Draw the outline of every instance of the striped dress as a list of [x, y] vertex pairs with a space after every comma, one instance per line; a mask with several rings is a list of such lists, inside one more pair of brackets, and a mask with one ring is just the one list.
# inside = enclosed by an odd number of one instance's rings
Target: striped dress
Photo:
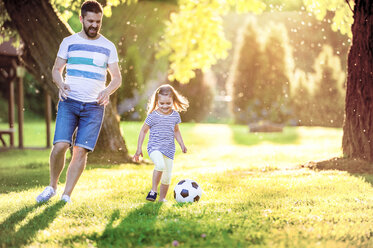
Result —
[[65, 38], [60, 45], [57, 56], [63, 59], [67, 60], [65, 79], [65, 83], [69, 85], [71, 90], [68, 97], [83, 102], [93, 102], [97, 101], [98, 94], [105, 89], [106, 78], [107, 74], [107, 65], [113, 63], [118, 62], [118, 58], [117, 51], [114, 44], [103, 36], [101, 35], [98, 39], [92, 40], [82, 38], [78, 33], [77, 33]]
[[160, 151], [164, 155], [173, 160], [175, 152], [175, 134], [174, 136], [175, 125], [180, 123], [181, 119], [179, 113], [173, 110], [171, 114], [167, 115], [160, 114], [156, 111], [154, 111], [147, 116], [145, 122], [150, 128], [150, 132], [148, 144], [147, 148], [148, 154], [156, 150]]

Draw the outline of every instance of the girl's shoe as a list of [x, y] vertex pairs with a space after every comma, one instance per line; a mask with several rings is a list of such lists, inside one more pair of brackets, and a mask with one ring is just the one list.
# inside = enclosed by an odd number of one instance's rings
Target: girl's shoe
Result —
[[157, 193], [151, 190], [148, 194], [146, 198], [146, 200], [151, 201], [155, 201], [157, 197]]

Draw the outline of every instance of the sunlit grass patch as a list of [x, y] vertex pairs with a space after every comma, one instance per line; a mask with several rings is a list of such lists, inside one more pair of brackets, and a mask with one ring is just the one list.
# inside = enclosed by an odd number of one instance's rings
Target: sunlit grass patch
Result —
[[[48, 161], [49, 151], [12, 151], [0, 154], [0, 247], [171, 247], [176, 244], [183, 247], [373, 247], [373, 191], [371, 175], [356, 175], [343, 171], [299, 169], [298, 165], [310, 160], [319, 160], [340, 155], [341, 129], [292, 127], [286, 128], [283, 134], [279, 133], [253, 144], [244, 144], [245, 139], [254, 139], [257, 134], [249, 133], [246, 126], [198, 124], [181, 124], [181, 130], [188, 149], [188, 154], [181, 154], [179, 147], [175, 160], [171, 186], [166, 203], [151, 203], [144, 200], [151, 186], [152, 165], [121, 164], [112, 166], [104, 165], [88, 165], [74, 191], [71, 205], [61, 205], [58, 200], [63, 191], [64, 177], [59, 185], [56, 196], [47, 204], [35, 205], [35, 198], [48, 182]], [[186, 178], [195, 179], [204, 190], [199, 203], [179, 204], [173, 199], [172, 189], [177, 182]], [[121, 123], [122, 130], [131, 154], [136, 150], [137, 135], [142, 123]], [[235, 138], [235, 132], [243, 141], [239, 143]], [[284, 134], [284, 142], [279, 141]], [[142, 149], [146, 155], [145, 145]]]

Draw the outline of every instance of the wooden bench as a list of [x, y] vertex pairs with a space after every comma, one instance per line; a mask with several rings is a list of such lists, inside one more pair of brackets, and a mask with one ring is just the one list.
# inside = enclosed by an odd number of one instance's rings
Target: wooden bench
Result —
[[14, 146], [13, 145], [14, 129], [10, 128], [12, 129], [8, 129], [4, 130], [0, 129], [0, 140], [3, 146], [6, 147], [7, 145], [4, 139], [3, 140], [3, 135], [9, 135], [10, 137], [10, 146]]
[[283, 126], [282, 124], [278, 124], [267, 121], [261, 121], [261, 122], [249, 124], [249, 131], [252, 132], [282, 132], [283, 130]]

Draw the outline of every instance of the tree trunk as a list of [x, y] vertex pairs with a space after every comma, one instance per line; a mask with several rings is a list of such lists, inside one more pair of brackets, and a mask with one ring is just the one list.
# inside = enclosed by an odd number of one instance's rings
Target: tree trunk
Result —
[[[61, 21], [48, 0], [2, 0], [9, 15], [24, 43], [24, 52], [22, 59], [27, 69], [31, 73], [40, 81], [42, 85], [52, 96], [56, 102], [58, 99], [58, 91], [52, 80], [52, 76], [51, 72], [56, 56], [60, 44], [64, 38], [72, 34], [68, 25]], [[98, 143], [94, 153], [90, 154], [89, 159], [96, 158], [95, 153], [100, 153], [100, 161], [113, 162], [126, 162], [130, 161], [127, 149], [119, 128], [119, 121], [116, 117], [114, 107], [109, 104], [106, 108], [104, 121]], [[115, 157], [114, 161], [111, 156]]]
[[97, 163], [106, 163], [115, 164], [123, 162], [129, 162], [130, 158], [123, 138], [118, 139], [112, 135], [117, 135], [118, 137], [122, 137], [120, 129], [119, 120], [117, 117], [116, 109], [111, 103], [106, 106], [105, 111], [105, 121], [103, 122], [99, 138], [94, 152], [89, 155], [88, 160]]
[[354, 22], [352, 26], [353, 42], [348, 57], [348, 70], [345, 115], [346, 113], [343, 131], [343, 140], [342, 145], [344, 154], [349, 157], [354, 158], [360, 158], [366, 160], [373, 161], [373, 58], [373, 5], [373, 1], [369, 0], [355, 0], [354, 15]]

